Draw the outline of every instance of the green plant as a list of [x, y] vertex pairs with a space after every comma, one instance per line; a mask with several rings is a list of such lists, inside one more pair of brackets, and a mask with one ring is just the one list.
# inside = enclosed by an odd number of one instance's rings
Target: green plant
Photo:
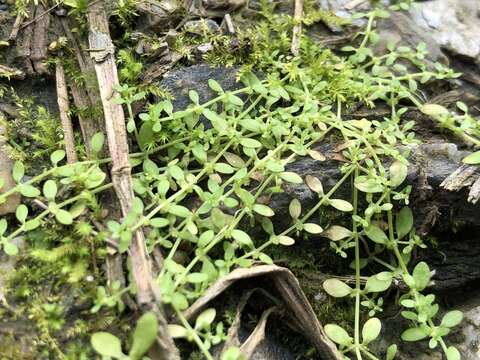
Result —
[[[421, 111], [435, 120], [443, 127], [449, 130], [469, 144], [474, 145], [478, 148], [480, 145], [480, 122], [471, 115], [469, 114], [468, 107], [464, 103], [459, 101], [455, 104], [459, 111], [464, 114], [458, 114], [450, 111], [443, 106], [436, 104], [426, 104], [421, 107]], [[463, 159], [463, 162], [467, 164], [480, 164], [480, 151], [476, 151]]]
[[[40, 201], [44, 206], [43, 211], [34, 211], [24, 204], [18, 206], [15, 225], [4, 219], [0, 223], [2, 249], [11, 255], [19, 252], [11, 240], [20, 234], [34, 230], [50, 221], [67, 228], [80, 218], [83, 224], [76, 230], [85, 237], [97, 236], [96, 246], [106, 248], [106, 238], [116, 240], [118, 253], [127, 256], [133, 232], [145, 227], [150, 252], [156, 247], [165, 253], [165, 261], [157, 279], [163, 303], [175, 313], [181, 325], [169, 325], [172, 336], [194, 342], [205, 359], [213, 359], [209, 348], [225, 339], [222, 322], [215, 324], [216, 310], [208, 309], [198, 317], [193, 328], [183, 315], [183, 311], [213, 283], [236, 267], [249, 267], [256, 261], [272, 264], [270, 247], [293, 246], [298, 240], [321, 236], [329, 239], [332, 251], [343, 258], [354, 257], [355, 287], [351, 287], [336, 278], [325, 281], [324, 288], [332, 297], [348, 297], [354, 299], [353, 337], [339, 325], [330, 324], [325, 327], [327, 334], [345, 354], [376, 359], [367, 346], [379, 336], [381, 321], [374, 316], [381, 312], [385, 302], [381, 295], [396, 281], [403, 281], [409, 289], [400, 299], [400, 305], [408, 309], [401, 314], [413, 323], [403, 334], [404, 341], [419, 340], [429, 336], [431, 348], [441, 345], [449, 360], [458, 359], [458, 350], [445, 344], [444, 336], [462, 319], [459, 312], [447, 313], [439, 325], [434, 325], [438, 308], [432, 295], [423, 295], [430, 278], [428, 265], [419, 262], [411, 272], [410, 256], [415, 248], [425, 246], [413, 228], [412, 212], [408, 207], [410, 187], [403, 184], [407, 175], [408, 151], [398, 149], [416, 143], [412, 121], [403, 120], [407, 103], [425, 111], [417, 89], [428, 81], [456, 77], [456, 73], [438, 64], [428, 70], [423, 62], [426, 51], [421, 43], [414, 49], [390, 45], [388, 54], [377, 56], [372, 49], [379, 36], [373, 27], [377, 19], [387, 17], [389, 12], [379, 8], [365, 14], [368, 26], [359, 34], [358, 45], [343, 47], [341, 55], [321, 47], [306, 36], [302, 37], [299, 57], [290, 56], [292, 18], [276, 14], [264, 0], [262, 14], [266, 20], [246, 32], [253, 50], [241, 58], [245, 65], [237, 76], [243, 85], [232, 91], [225, 91], [216, 80], [207, 83], [216, 96], [202, 104], [195, 89], [189, 91], [190, 105], [184, 109], [174, 109], [169, 98], [149, 105], [136, 118], [131, 105], [148, 96], [134, 81], [143, 67], [127, 50], [120, 55], [125, 84], [116, 89], [120, 96], [118, 100], [127, 110], [127, 127], [139, 152], [130, 154], [135, 194], [130, 213], [121, 221], [107, 220], [107, 230], [93, 231], [95, 222], [102, 221], [98, 195], [112, 187], [101, 167], [111, 159], [98, 159], [59, 166], [64, 156], [62, 149], [51, 153], [51, 166], [26, 181], [24, 164], [18, 160], [14, 168], [15, 187], [0, 195], [0, 203], [13, 192]], [[140, 359], [152, 344], [156, 328], [153, 313], [140, 318], [129, 354], [125, 356], [119, 339], [108, 333], [95, 333], [91, 345], [100, 355], [123, 359]], [[320, 180], [312, 176], [303, 177], [289, 170], [289, 164], [299, 157], [308, 156], [317, 161], [325, 161], [325, 156], [312, 148], [319, 141], [335, 142], [341, 162], [339, 180], [326, 190]], [[306, 183], [319, 200], [311, 209], [303, 209], [299, 201], [293, 200], [289, 207], [291, 222], [284, 228], [275, 227], [271, 219], [276, 213], [269, 205], [269, 199], [289, 185]], [[122, 294], [134, 291], [134, 286], [118, 287], [118, 283], [108, 290], [99, 285], [92, 313], [104, 307], [123, 309]], [[359, 102], [372, 109], [379, 103], [388, 104], [392, 113], [381, 120], [351, 120], [348, 112]], [[383, 266], [386, 270], [369, 276], [364, 287], [360, 282], [360, 274], [368, 263]], [[103, 136], [97, 135], [91, 144], [98, 155], [103, 145]], [[236, 347], [224, 354], [224, 359], [238, 359], [241, 355]], [[350, 185], [351, 199], [337, 194]], [[332, 223], [329, 212], [340, 213], [338, 223]], [[182, 261], [175, 257], [185, 248], [189, 255]], [[393, 358], [397, 346], [391, 345], [388, 358]], [[419, 70], [413, 73], [405, 66], [405, 62]], [[53, 254], [36, 252], [45, 259]], [[261, 77], [252, 72], [254, 65]], [[141, 339], [149, 340], [138, 346]]]
[[128, 355], [123, 353], [120, 339], [110, 333], [104, 332], [98, 332], [92, 335], [91, 340], [91, 344], [94, 350], [99, 354], [105, 357], [123, 360], [138, 360], [145, 359], [144, 356], [153, 344], [155, 340], [158, 326], [156, 317], [153, 312], [147, 312], [138, 319], [133, 335], [132, 345], [131, 346]]

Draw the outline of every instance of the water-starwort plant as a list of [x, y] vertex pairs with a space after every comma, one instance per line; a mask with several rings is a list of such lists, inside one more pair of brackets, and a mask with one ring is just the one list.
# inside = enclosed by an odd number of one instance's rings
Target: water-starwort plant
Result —
[[[468, 140], [478, 132], [478, 125], [461, 102], [458, 106], [464, 115], [454, 115], [445, 109], [423, 104], [418, 88], [430, 81], [458, 77], [456, 73], [438, 63], [432, 68], [425, 66], [426, 46], [420, 43], [416, 48], [389, 46], [386, 54], [378, 55], [371, 48], [379, 39], [375, 23], [390, 13], [381, 7], [355, 16], [365, 18], [367, 24], [351, 45], [342, 48], [340, 54], [320, 46], [304, 35], [301, 40], [299, 57], [289, 55], [292, 21], [290, 17], [276, 14], [266, 2], [261, 13], [266, 18], [248, 33], [252, 49], [238, 75], [240, 86], [228, 92], [214, 79], [207, 83], [215, 96], [202, 104], [195, 89], [189, 91], [190, 106], [177, 110], [169, 99], [149, 103], [137, 117], [132, 110], [133, 103], [146, 97], [146, 93], [126, 84], [118, 88], [119, 101], [127, 111], [127, 131], [131, 133], [138, 152], [130, 154], [135, 196], [130, 213], [121, 222], [108, 220], [104, 229], [94, 226], [102, 217], [100, 194], [111, 187], [103, 167], [111, 161], [94, 156], [92, 160], [63, 165], [64, 150], [51, 153], [51, 166], [36, 176], [26, 177], [27, 169], [21, 161], [16, 162], [13, 171], [16, 186], [0, 195], [0, 203], [15, 192], [35, 201], [18, 205], [15, 221], [0, 220], [0, 240], [4, 253], [15, 255], [19, 250], [12, 240], [21, 234], [39, 228], [51, 220], [67, 228], [80, 219], [84, 226], [77, 229], [82, 235], [116, 240], [118, 253], [127, 255], [133, 232], [145, 227], [148, 250], [161, 249], [166, 257], [156, 280], [163, 302], [175, 315], [179, 323], [169, 325], [171, 335], [194, 343], [206, 359], [213, 359], [211, 348], [225, 339], [223, 324], [216, 320], [216, 309], [206, 309], [192, 326], [182, 314], [211, 284], [237, 267], [250, 267], [254, 262], [273, 263], [268, 249], [277, 246], [293, 246], [304, 237], [322, 237], [329, 241], [331, 250], [342, 258], [351, 258], [356, 280], [353, 287], [338, 279], [328, 279], [323, 284], [324, 291], [336, 298], [351, 298], [355, 309], [353, 334], [335, 324], [327, 324], [324, 331], [346, 357], [378, 359], [368, 345], [380, 335], [382, 324], [378, 317], [388, 299], [382, 295], [396, 283], [403, 282], [407, 289], [398, 301], [411, 325], [400, 335], [403, 341], [429, 340], [430, 348], [441, 347], [449, 360], [461, 359], [458, 350], [446, 343], [445, 336], [463, 319], [460, 311], [447, 312], [439, 322], [435, 295], [424, 293], [431, 279], [431, 271], [425, 262], [411, 264], [413, 249], [426, 246], [415, 232], [412, 210], [408, 206], [411, 187], [405, 183], [408, 171], [408, 146], [417, 143], [413, 130], [414, 122], [405, 118], [406, 110], [412, 106], [437, 118], [443, 126], [452, 129], [463, 126], [461, 133]], [[153, 314], [148, 313], [139, 320], [128, 356], [117, 337], [103, 331], [92, 336], [92, 347], [101, 355], [121, 359], [140, 359], [152, 344], [157, 325]], [[306, 155], [317, 161], [325, 161], [325, 155], [313, 148], [322, 141], [334, 141], [338, 150], [340, 178], [331, 188], [325, 188], [320, 179], [289, 171], [289, 164]], [[307, 209], [295, 198], [289, 204], [290, 224], [282, 229], [274, 224], [275, 211], [267, 201], [285, 187], [304, 183], [317, 197], [316, 205]], [[136, 290], [131, 284], [123, 288], [117, 282], [108, 288], [99, 285], [91, 312], [96, 313], [104, 307], [124, 311], [122, 295]], [[372, 109], [380, 103], [389, 105], [390, 114], [382, 119], [352, 119], [349, 115], [358, 102]], [[119, 55], [126, 66], [122, 75], [125, 80], [142, 69], [126, 52]], [[380, 265], [385, 270], [371, 275], [363, 286], [360, 280], [368, 264]], [[343, 214], [339, 223], [331, 223], [320, 214], [331, 211]], [[101, 133], [92, 140], [93, 153], [100, 154], [104, 140]], [[230, 348], [222, 359], [240, 359], [239, 348]], [[394, 343], [387, 350], [387, 359], [394, 359], [397, 347]], [[189, 254], [182, 260], [177, 259], [181, 248]], [[408, 7], [411, 2], [400, 2], [395, 9]], [[339, 189], [350, 189], [349, 196], [341, 195]], [[95, 241], [96, 247], [108, 244]]]

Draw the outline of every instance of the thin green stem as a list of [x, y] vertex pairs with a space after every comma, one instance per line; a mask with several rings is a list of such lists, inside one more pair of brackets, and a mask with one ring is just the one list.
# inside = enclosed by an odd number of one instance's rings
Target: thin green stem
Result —
[[191, 326], [187, 320], [183, 315], [181, 311], [174, 307], [176, 314], [178, 318], [182, 324], [187, 330], [189, 335], [190, 335], [201, 351], [207, 360], [214, 360], [213, 356], [210, 353], [208, 349], [198, 335], [196, 331]]
[[[361, 292], [360, 255], [359, 232], [358, 234], [357, 224], [356, 220], [352, 218], [352, 231], [354, 236], [355, 248], [355, 309], [354, 332], [355, 350], [358, 360], [361, 360], [362, 358], [360, 351], [360, 314], [360, 296]], [[352, 185], [353, 191], [353, 215], [356, 216], [358, 215], [358, 191], [356, 187]], [[356, 166], [354, 172], [354, 177], [353, 181], [359, 176], [358, 169]]]

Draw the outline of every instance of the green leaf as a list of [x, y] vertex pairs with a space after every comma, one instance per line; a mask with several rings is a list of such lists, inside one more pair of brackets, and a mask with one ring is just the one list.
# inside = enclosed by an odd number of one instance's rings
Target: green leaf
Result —
[[198, 241], [198, 246], [199, 248], [203, 248], [206, 246], [213, 240], [214, 236], [214, 232], [211, 230], [207, 230], [207, 231], [201, 234]]
[[463, 163], [472, 165], [479, 164], [480, 164], [480, 151], [477, 151], [469, 155], [462, 160], [463, 162]]
[[154, 218], [150, 219], [149, 224], [152, 226], [157, 228], [161, 228], [169, 225], [170, 224], [169, 220], [165, 219], [166, 218], [156, 217], [158, 218]]
[[259, 256], [259, 260], [267, 264], [271, 265], [273, 264], [273, 260], [267, 255], [263, 253], [260, 253]]
[[91, 340], [91, 344], [94, 350], [99, 354], [103, 356], [109, 357], [113, 357], [119, 359], [123, 359], [125, 355], [122, 351], [121, 347], [121, 343], [119, 339], [115, 336], [109, 333], [105, 332], [97, 332], [92, 335]]
[[303, 225], [303, 229], [307, 232], [313, 234], [319, 234], [323, 232], [323, 228], [318, 225], [313, 223], [306, 223]]
[[449, 113], [448, 109], [443, 106], [436, 104], [424, 104], [424, 105], [420, 107], [420, 111], [423, 113], [436, 119], [441, 119], [441, 118], [449, 115]]
[[401, 337], [403, 341], [412, 342], [421, 340], [427, 337], [428, 335], [423, 328], [412, 328], [405, 330], [401, 335]]
[[64, 150], [56, 150], [51, 154], [50, 159], [53, 165], [53, 166], [57, 166], [57, 165], [60, 161], [64, 159], [65, 155], [66, 155]]
[[274, 216], [275, 213], [274, 212], [271, 208], [265, 205], [260, 204], [256, 204], [253, 206], [253, 210], [260, 215], [268, 217], [270, 217]]
[[446, 352], [445, 354], [447, 358], [447, 360], [461, 360], [461, 356], [459, 351], [458, 350], [458, 349], [453, 346], [449, 346], [451, 347], [448, 347]]
[[232, 229], [232, 237], [241, 244], [248, 246], [253, 246], [253, 243], [249, 235], [243, 231], [238, 229], [234, 229], [233, 231]]
[[138, 319], [135, 330], [133, 336], [133, 341], [129, 356], [131, 360], [138, 360], [142, 359], [143, 355], [148, 351], [156, 340], [158, 325], [157, 319], [154, 313], [150, 311], [145, 313]]
[[192, 89], [193, 90], [189, 90], [188, 94], [190, 99], [194, 104], [198, 105], [199, 103], [199, 97], [198, 92]]
[[371, 224], [366, 230], [365, 228], [365, 232], [366, 236], [376, 243], [380, 244], [384, 244], [388, 242], [388, 238], [384, 231], [378, 226], [374, 224]]
[[86, 207], [86, 201], [84, 200], [80, 200], [76, 202], [75, 202], [69, 210], [69, 213], [73, 216], [71, 217], [76, 218], [79, 216], [85, 211]]
[[40, 196], [40, 194], [41, 194], [39, 190], [33, 186], [28, 184], [21, 184], [19, 187], [19, 192], [20, 192], [22, 196], [29, 197], [31, 198]]
[[203, 273], [198, 272], [194, 272], [187, 275], [187, 281], [190, 283], [202, 283], [208, 280], [208, 275]]
[[244, 161], [241, 157], [236, 154], [228, 152], [225, 152], [223, 156], [230, 165], [236, 168], [241, 168], [245, 167], [245, 163]]
[[168, 327], [167, 327], [169, 335], [173, 338], [175, 339], [178, 338], [185, 338], [187, 335], [187, 329], [182, 326], [175, 324], [168, 324]]
[[403, 317], [409, 320], [416, 321], [418, 321], [418, 317], [417, 314], [411, 311], [402, 311], [401, 314]]
[[381, 329], [381, 323], [379, 319], [377, 318], [372, 318], [365, 322], [365, 323], [362, 329], [362, 334], [363, 344], [368, 344], [379, 336]]
[[367, 178], [364, 176], [359, 176], [359, 177], [355, 179], [355, 187], [359, 190], [366, 193], [376, 193], [383, 192], [384, 188], [381, 183], [378, 183], [377, 180], [373, 179]]
[[440, 325], [445, 327], [450, 328], [454, 327], [461, 323], [463, 319], [463, 314], [461, 311], [457, 310], [453, 310], [446, 313], [443, 317]]
[[296, 241], [292, 238], [288, 236], [284, 235], [279, 235], [277, 238], [279, 244], [286, 246], [290, 246], [294, 244], [295, 242]]
[[54, 200], [57, 193], [57, 186], [54, 180], [48, 180], [44, 183], [43, 188], [43, 193], [46, 198], [50, 201], [52, 201]]
[[322, 232], [321, 236], [325, 237], [333, 241], [337, 241], [350, 237], [353, 233], [348, 229], [344, 227], [336, 225], [333, 225], [329, 227], [329, 228]]
[[393, 188], [394, 188], [402, 184], [406, 178], [408, 174], [408, 166], [403, 163], [399, 161], [395, 161], [390, 167], [390, 183]]
[[209, 308], [201, 313], [197, 318], [195, 324], [195, 328], [196, 330], [201, 329], [208, 329], [213, 322], [216, 316], [216, 310], [213, 308]]
[[25, 172], [25, 168], [23, 164], [19, 161], [16, 161], [14, 164], [12, 171], [12, 176], [15, 181], [15, 182], [19, 183], [20, 181], [23, 177]]
[[397, 215], [396, 222], [396, 230], [398, 238], [401, 239], [408, 234], [413, 227], [413, 215], [411, 209], [408, 207], [403, 207]]
[[262, 144], [258, 141], [254, 139], [248, 138], [242, 138], [239, 143], [243, 146], [247, 148], [258, 148], [262, 147]]
[[184, 173], [182, 169], [178, 166], [177, 165], [173, 165], [168, 168], [168, 172], [175, 180], [179, 181], [184, 180]]
[[391, 273], [387, 272], [383, 272], [378, 274], [370, 276], [367, 280], [365, 287], [365, 292], [382, 292], [387, 290], [390, 286], [392, 282], [392, 277]]
[[3, 218], [1, 219], [0, 220], [0, 236], [4, 234], [7, 229], [8, 225], [7, 221], [5, 221], [7, 220]]
[[217, 81], [213, 79], [209, 79], [208, 82], [209, 87], [214, 91], [220, 93], [224, 92], [221, 86]]
[[188, 308], [188, 301], [184, 294], [178, 293], [174, 293], [172, 297], [172, 306], [173, 306], [178, 310], [184, 310]]
[[168, 212], [172, 214], [180, 217], [187, 218], [191, 216], [192, 215], [189, 209], [183, 206], [179, 205], [173, 205], [169, 208]]
[[69, 225], [73, 223], [73, 218], [71, 214], [69, 212], [62, 209], [59, 209], [55, 214], [56, 219], [62, 224], [67, 225]]
[[309, 175], [308, 174], [305, 178], [305, 182], [308, 187], [313, 191], [319, 194], [323, 194], [324, 193], [323, 186], [320, 180], [316, 177]]
[[214, 128], [220, 133], [226, 133], [228, 129], [228, 125], [227, 121], [220, 116], [214, 112], [207, 108], [205, 108], [202, 113], [211, 123]]
[[330, 295], [337, 298], [343, 297], [347, 296], [352, 293], [353, 290], [346, 284], [338, 279], [332, 278], [333, 279], [328, 279], [324, 281], [323, 286], [324, 290]]
[[292, 199], [292, 200], [289, 204], [289, 213], [293, 220], [294, 219], [295, 220], [299, 218], [301, 214], [301, 204], [299, 200], [297, 199]]
[[225, 174], [231, 174], [236, 171], [235, 170], [233, 167], [228, 164], [224, 163], [216, 163], [214, 166], [214, 170], [220, 173]]
[[97, 132], [92, 138], [90, 142], [90, 146], [93, 153], [96, 154], [97, 154], [102, 150], [104, 143], [105, 136], [104, 135], [102, 132]]
[[240, 360], [242, 356], [242, 354], [239, 348], [234, 346], [230, 347], [229, 347], [227, 351], [225, 351], [222, 355], [221, 360]]
[[30, 231], [35, 229], [36, 228], [40, 226], [40, 221], [37, 219], [34, 219], [27, 221], [24, 225], [26, 231]]
[[3, 245], [3, 249], [6, 254], [10, 256], [14, 256], [18, 254], [19, 251], [17, 246], [15, 244], [8, 242], [4, 242]]
[[236, 106], [243, 106], [244, 104], [243, 100], [239, 97], [235, 95], [231, 94], [228, 94], [227, 97], [227, 101], [232, 104]]
[[349, 212], [353, 211], [353, 207], [352, 204], [347, 201], [340, 199], [330, 199], [330, 205], [338, 210], [345, 212]]
[[415, 288], [420, 291], [426, 288], [427, 287], [431, 277], [431, 273], [427, 263], [423, 262], [419, 262], [415, 267], [413, 271], [413, 277], [415, 285]]
[[393, 344], [388, 347], [386, 356], [386, 360], [392, 360], [394, 359], [397, 352], [397, 345], [395, 344]]
[[283, 172], [279, 174], [280, 178], [287, 182], [295, 184], [299, 184], [303, 183], [303, 181], [301, 177], [297, 174], [293, 172]]
[[16, 210], [16, 217], [20, 223], [24, 223], [28, 215], [28, 209], [26, 205], [22, 204], [18, 206]]
[[327, 324], [324, 329], [328, 337], [337, 344], [346, 346], [352, 343], [352, 339], [345, 330], [341, 327], [337, 325], [333, 324]]

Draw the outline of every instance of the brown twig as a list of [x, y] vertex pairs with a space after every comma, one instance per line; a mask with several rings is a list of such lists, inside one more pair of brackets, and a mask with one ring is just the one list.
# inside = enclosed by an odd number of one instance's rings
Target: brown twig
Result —
[[57, 61], [56, 66], [56, 79], [57, 99], [61, 121], [64, 137], [67, 161], [70, 164], [74, 163], [78, 161], [78, 159], [75, 147], [75, 141], [73, 129], [72, 124], [69, 113], [70, 110], [69, 105], [67, 87], [64, 70], [63, 66], [60, 61]]
[[303, 8], [304, 0], [295, 0], [294, 17], [295, 25], [293, 29], [292, 42], [291, 47], [291, 51], [294, 56], [298, 56], [299, 54], [300, 42], [302, 30], [302, 24]]
[[40, 15], [35, 16], [35, 18], [23, 24], [19, 27], [19, 30], [21, 30], [36, 22], [44, 16], [48, 14], [56, 8], [61, 4], [63, 4], [63, 1], [60, 2], [54, 5], [48, 9], [39, 14]]
[[[112, 169], [111, 174], [115, 192], [120, 202], [120, 206], [123, 216], [127, 216], [131, 208], [133, 197], [133, 187], [131, 175], [131, 169], [128, 157], [129, 152], [125, 124], [125, 116], [122, 106], [115, 101], [118, 96], [115, 92], [115, 87], [119, 85], [118, 75], [114, 55], [114, 47], [110, 35], [107, 17], [103, 2], [91, 5], [87, 14], [89, 29], [89, 45], [91, 49], [105, 49], [91, 53], [97, 77], [104, 113], [108, 144], [112, 160]], [[143, 230], [139, 228], [134, 234], [130, 247], [132, 271], [137, 290], [137, 300], [142, 310], [151, 310], [155, 312], [159, 321], [159, 329], [157, 339], [157, 344], [161, 351], [160, 360], [180, 360], [179, 352], [167, 330], [167, 323], [158, 303], [155, 303], [154, 290], [154, 283], [151, 271], [150, 260], [146, 248]]]
[[232, 18], [231, 18], [230, 14], [226, 13], [224, 17], [224, 20], [228, 33], [233, 35], [234, 33], [235, 35], [235, 29]]
[[20, 29], [20, 27], [24, 18], [22, 14], [18, 14], [16, 18], [10, 34], [9, 37], [9, 41], [15, 41], [18, 35], [18, 33]]

